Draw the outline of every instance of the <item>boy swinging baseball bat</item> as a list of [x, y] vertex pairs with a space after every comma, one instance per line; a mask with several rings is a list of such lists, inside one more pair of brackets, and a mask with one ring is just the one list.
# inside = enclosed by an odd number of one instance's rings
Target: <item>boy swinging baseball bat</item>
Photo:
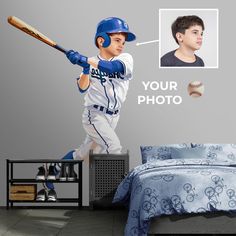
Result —
[[[98, 55], [89, 58], [80, 54], [81, 53], [71, 50], [67, 51], [59, 46], [53, 41], [22, 21], [15, 17], [9, 17], [8, 22], [26, 33], [51, 46], [65, 53], [70, 62], [75, 65], [79, 65], [82, 69], [82, 72], [77, 80], [78, 88], [80, 92], [85, 94], [84, 112], [82, 118], [82, 123], [86, 133], [86, 138], [82, 145], [77, 149], [72, 150], [65, 155], [62, 159], [83, 159], [87, 157], [90, 149], [94, 149], [100, 153], [121, 153], [122, 149], [119, 139], [115, 131], [119, 119], [121, 107], [126, 98], [130, 81], [133, 77], [133, 59], [131, 55], [123, 52], [126, 41], [130, 42], [136, 39], [136, 36], [130, 31], [127, 23], [122, 19], [115, 17], [110, 17], [102, 20], [98, 23], [94, 39], [94, 43], [98, 49]], [[55, 166], [55, 171], [49, 171], [48, 178], [53, 179], [53, 175], [60, 170], [60, 180], [67, 178], [70, 180], [77, 177], [72, 169], [69, 169], [69, 173], [66, 173], [65, 166]], [[43, 179], [45, 174], [44, 167], [40, 167], [36, 178]], [[53, 184], [48, 182], [47, 187], [53, 189]]]

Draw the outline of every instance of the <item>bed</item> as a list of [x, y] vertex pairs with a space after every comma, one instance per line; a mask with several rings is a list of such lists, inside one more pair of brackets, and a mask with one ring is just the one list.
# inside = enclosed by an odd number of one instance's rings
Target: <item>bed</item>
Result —
[[129, 206], [129, 212], [127, 222], [125, 229], [125, 235], [128, 236], [134, 235], [141, 236], [147, 235], [150, 228], [150, 222], [154, 217], [169, 216], [178, 216], [195, 215], [207, 213], [213, 214], [223, 212], [233, 216], [236, 211], [236, 144], [183, 144], [177, 144], [161, 146], [141, 146], [142, 162], [143, 164], [136, 167], [128, 173], [118, 187], [113, 200], [114, 203], [121, 202]]

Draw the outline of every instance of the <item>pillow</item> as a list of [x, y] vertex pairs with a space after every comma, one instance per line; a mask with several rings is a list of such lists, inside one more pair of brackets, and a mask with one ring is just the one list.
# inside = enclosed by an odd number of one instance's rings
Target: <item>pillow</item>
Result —
[[206, 148], [199, 146], [198, 147], [192, 148], [178, 148], [172, 147], [171, 150], [171, 158], [174, 159], [201, 159], [205, 158], [206, 154]]
[[195, 144], [191, 143], [192, 150], [193, 149], [200, 147], [204, 148], [205, 150], [205, 156], [207, 159], [211, 159], [221, 161], [236, 161], [236, 144], [213, 144], [209, 143], [205, 144]]
[[169, 144], [162, 146], [140, 146], [141, 151], [142, 163], [143, 164], [147, 163], [148, 162], [158, 160], [162, 160], [171, 159], [171, 147], [182, 148], [190, 148], [191, 146], [185, 143], [181, 143], [183, 144]]

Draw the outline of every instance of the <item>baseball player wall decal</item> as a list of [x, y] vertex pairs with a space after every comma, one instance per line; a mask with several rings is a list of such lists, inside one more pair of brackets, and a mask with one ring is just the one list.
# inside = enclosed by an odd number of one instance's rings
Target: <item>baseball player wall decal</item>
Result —
[[[72, 150], [65, 155], [62, 159], [84, 159], [88, 156], [90, 148], [100, 153], [121, 153], [122, 147], [119, 139], [115, 131], [119, 119], [121, 106], [125, 100], [129, 86], [129, 82], [132, 78], [133, 70], [133, 59], [131, 55], [123, 52], [126, 41], [134, 41], [136, 37], [129, 29], [128, 24], [122, 19], [115, 17], [109, 17], [99, 22], [97, 26], [94, 42], [99, 51], [99, 55], [90, 58], [72, 50], [67, 51], [66, 56], [72, 64], [82, 67], [82, 72], [77, 81], [78, 88], [80, 92], [85, 94], [84, 99], [84, 111], [82, 117], [82, 123], [86, 133], [86, 137], [82, 145], [77, 149]], [[73, 165], [69, 169], [68, 176], [65, 170], [65, 165], [60, 166], [56, 165], [49, 175], [55, 175], [57, 171], [60, 171], [60, 179], [68, 178], [73, 179], [76, 174], [73, 169]], [[53, 188], [52, 184], [48, 182], [48, 188]], [[40, 173], [37, 176], [39, 179]]]

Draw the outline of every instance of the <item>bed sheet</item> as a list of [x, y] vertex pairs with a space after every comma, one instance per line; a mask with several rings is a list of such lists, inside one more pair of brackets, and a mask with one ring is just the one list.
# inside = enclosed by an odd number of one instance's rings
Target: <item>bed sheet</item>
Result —
[[158, 216], [165, 215], [211, 212], [218, 211], [227, 211], [232, 212], [236, 210], [236, 162], [227, 160], [225, 161], [218, 161], [202, 159], [172, 159], [168, 160], [159, 160], [138, 166], [131, 171], [129, 173], [120, 184], [117, 189], [113, 202], [122, 202], [129, 205], [129, 211], [127, 223], [125, 229], [125, 236], [137, 235], [140, 236], [147, 235], [151, 218]]

